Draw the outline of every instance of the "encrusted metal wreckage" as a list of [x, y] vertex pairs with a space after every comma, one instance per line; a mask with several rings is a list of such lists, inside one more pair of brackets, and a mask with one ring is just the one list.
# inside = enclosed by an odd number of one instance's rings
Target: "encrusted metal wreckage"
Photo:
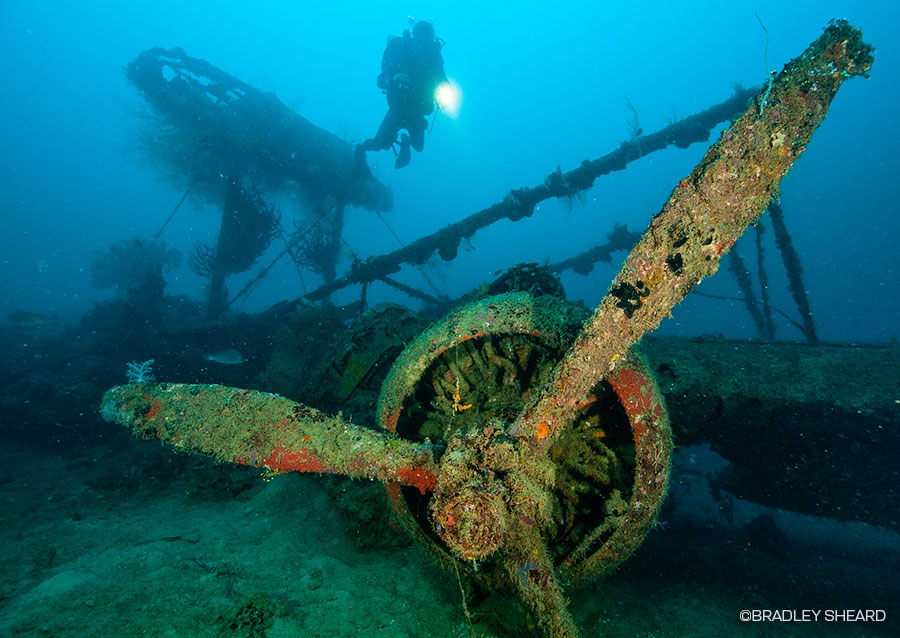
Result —
[[520, 597], [548, 637], [577, 636], [562, 586], [579, 585], [608, 573], [636, 549], [655, 522], [667, 488], [673, 442], [662, 394], [634, 344], [657, 326], [700, 280], [713, 274], [734, 243], [777, 195], [779, 182], [805, 148], [843, 81], [868, 72], [874, 59], [860, 32], [844, 21], [834, 21], [803, 54], [785, 66], [707, 152], [697, 168], [674, 188], [672, 195], [628, 257], [602, 302], [589, 318], [571, 304], [546, 296], [512, 293], [490, 297], [460, 308], [416, 338], [397, 359], [383, 387], [377, 411], [378, 429], [363, 427], [272, 394], [213, 385], [134, 384], [112, 388], [103, 399], [103, 416], [184, 450], [212, 455], [219, 460], [285, 471], [337, 473], [385, 482], [392, 505], [407, 531], [444, 565]]

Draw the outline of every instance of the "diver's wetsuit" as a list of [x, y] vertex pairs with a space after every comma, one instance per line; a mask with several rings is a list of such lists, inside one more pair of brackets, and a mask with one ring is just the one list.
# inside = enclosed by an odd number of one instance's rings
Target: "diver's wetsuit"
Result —
[[[433, 30], [421, 37], [405, 31], [403, 36], [391, 39], [385, 50], [382, 61], [382, 70], [376, 84], [386, 92], [388, 110], [375, 136], [361, 143], [356, 150], [358, 168], [365, 167], [365, 152], [372, 150], [387, 150], [399, 141], [401, 147], [394, 167], [401, 168], [410, 162], [410, 146], [420, 153], [424, 147], [424, 134], [427, 127], [426, 116], [434, 111], [434, 91], [441, 82], [447, 81], [441, 54], [441, 41], [433, 37]], [[398, 134], [403, 128], [408, 132], [397, 139]]]

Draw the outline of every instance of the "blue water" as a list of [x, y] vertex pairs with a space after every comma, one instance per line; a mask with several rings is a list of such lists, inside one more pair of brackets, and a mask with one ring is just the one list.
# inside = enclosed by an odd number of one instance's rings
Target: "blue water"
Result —
[[[378, 485], [236, 468], [136, 438], [97, 413], [104, 390], [126, 380], [126, 364], [154, 361], [155, 378], [273, 389], [269, 355], [284, 344], [288, 312], [211, 325], [200, 317], [206, 282], [183, 263], [165, 274], [166, 292], [197, 301], [174, 300], [147, 320], [113, 291], [92, 286], [92, 265], [116, 242], [156, 234], [185, 192], [141, 149], [147, 102], [124, 75], [128, 63], [150, 47], [180, 48], [278, 99], [316, 125], [354, 144], [373, 136], [387, 108], [375, 81], [386, 40], [419, 20], [430, 20], [444, 44], [445, 71], [463, 95], [458, 114], [439, 113], [411, 165], [396, 171], [392, 152], [368, 153], [373, 174], [393, 191], [393, 209], [380, 215], [357, 207], [346, 210], [338, 277], [359, 259], [392, 251], [502, 200], [511, 189], [538, 186], [551, 174], [605, 155], [632, 138], [635, 112], [645, 135], [730, 98], [734, 85], [758, 86], [816, 39], [831, 18], [847, 18], [876, 49], [871, 78], [846, 81], [806, 151], [781, 183], [781, 204], [800, 262], [819, 339], [836, 344], [894, 344], [883, 347], [823, 347], [784, 392], [764, 404], [741, 384], [755, 374], [764, 389], [778, 354], [807, 348], [763, 343], [730, 380], [689, 388], [706, 363], [675, 359], [655, 366], [673, 416], [695, 407], [709, 422], [672, 424], [697, 438], [676, 440], [675, 467], [660, 522], [638, 552], [607, 580], [566, 594], [583, 636], [888, 636], [896, 626], [900, 556], [896, 516], [897, 378], [855, 368], [891, 369], [900, 327], [898, 125], [900, 5], [890, 2], [518, 2], [148, 2], [3, 0], [0, 11], [0, 636], [305, 636], [330, 638], [474, 635], [456, 578], [434, 565], [391, 524]], [[530, 217], [481, 229], [447, 262], [435, 255], [421, 268], [406, 266], [393, 277], [407, 285], [455, 299], [519, 262], [555, 263], [602, 243], [616, 223], [640, 233], [722, 130], [722, 124], [707, 143], [655, 152], [598, 181], [580, 198], [544, 201]], [[372, 426], [377, 379], [388, 368], [347, 346], [326, 372], [298, 356], [288, 373], [332, 381], [321, 392], [355, 391], [342, 416]], [[656, 335], [758, 337], [744, 303], [690, 294]], [[160, 239], [187, 258], [196, 243], [215, 244], [223, 212], [197, 192], [176, 212]], [[741, 609], [888, 610], [886, 623], [739, 623]], [[280, 262], [233, 310], [255, 314], [304, 292], [295, 266]], [[568, 298], [597, 306], [626, 256], [621, 251], [586, 275], [560, 273]], [[770, 303], [800, 321], [768, 220], [763, 220]], [[479, 604], [472, 615], [480, 636], [507, 629], [503, 614], [526, 621], [501, 603]], [[754, 504], [749, 487], [771, 484], [729, 470], [764, 472], [804, 477]], [[274, 629], [239, 632], [230, 623], [257, 603], [276, 616]], [[723, 298], [742, 295], [724, 267], [695, 291]], [[366, 292], [366, 302], [395, 301], [418, 311], [421, 302], [376, 282]], [[275, 193], [288, 231], [311, 214], [284, 193]], [[321, 349], [347, 333], [324, 312], [313, 335]], [[62, 325], [21, 327], [8, 315], [20, 310], [59, 318]], [[276, 256], [275, 242], [252, 269], [227, 281], [233, 294]], [[734, 245], [757, 276], [755, 232]], [[776, 313], [777, 339], [803, 341], [796, 327]], [[358, 285], [332, 295], [339, 306], [361, 299]], [[702, 341], [727, 357], [735, 341]], [[711, 431], [732, 437], [727, 452], [717, 448]], [[776, 508], [794, 495], [807, 497], [792, 511]], [[323, 280], [309, 269], [301, 274], [310, 290]], [[840, 486], [837, 495], [806, 479]], [[751, 396], [747, 415], [733, 407]]]
[[[182, 194], [146, 162], [134, 139], [144, 101], [124, 77], [124, 68], [140, 51], [154, 46], [181, 47], [262, 90], [270, 91], [313, 123], [355, 143], [373, 134], [385, 110], [383, 94], [374, 85], [386, 37], [408, 27], [408, 16], [432, 20], [444, 46], [445, 71], [460, 86], [464, 99], [456, 119], [439, 114], [424, 149], [405, 170], [394, 171], [390, 152], [369, 156], [376, 176], [394, 189], [394, 210], [384, 217], [406, 244], [500, 200], [509, 189], [537, 185], [559, 166], [565, 171], [610, 151], [630, 137], [628, 100], [635, 107], [646, 134], [729, 97], [733, 83], [754, 86], [813, 41], [832, 17], [847, 17], [877, 49], [871, 80], [855, 79], [841, 90], [826, 121], [782, 186], [782, 205], [805, 271], [805, 282], [822, 340], [884, 342], [896, 338], [898, 313], [896, 152], [900, 135], [894, 111], [898, 99], [897, 6], [887, 2], [732, 2], [605, 4], [527, 2], [484, 8], [478, 3], [260, 3], [255, 9], [242, 2], [42, 3], [9, 1], [0, 8], [0, 43], [3, 89], [0, 105], [0, 203], [4, 228], [0, 236], [0, 316], [16, 309], [59, 315], [71, 322], [109, 292], [92, 288], [89, 273], [96, 253], [118, 239], [154, 234]], [[452, 264], [433, 258], [426, 271], [446, 295], [457, 295], [490, 279], [493, 272], [521, 261], [555, 262], [602, 242], [615, 221], [641, 232], [681, 177], [690, 172], [707, 145], [650, 154], [623, 172], [599, 178], [583, 203], [545, 202], [534, 217], [517, 223], [504, 221], [477, 233]], [[742, 304], [691, 297], [662, 326], [662, 333], [753, 336], [756, 332]], [[181, 209], [161, 239], [187, 254], [195, 241], [213, 242], [220, 214], [197, 199]], [[361, 257], [397, 249], [397, 240], [371, 211], [349, 210], [343, 239]], [[293, 267], [275, 269], [239, 310], [258, 310], [302, 292]], [[612, 265], [600, 264], [587, 278], [570, 272], [562, 275], [569, 297], [596, 305], [625, 255], [619, 252]], [[796, 316], [769, 232], [771, 303]], [[168, 292], [201, 296], [203, 281], [184, 266], [168, 275]], [[734, 297], [738, 288], [724, 271], [697, 290]], [[374, 284], [368, 302], [390, 299], [416, 304]], [[399, 279], [424, 287], [419, 271], [406, 267]], [[800, 339], [800, 332], [781, 321], [779, 337]], [[334, 296], [339, 304], [357, 299], [358, 288]], [[737, 245], [752, 264], [753, 237]], [[305, 214], [297, 207], [286, 210], [285, 225]], [[346, 250], [338, 274], [348, 267], [350, 256]]]

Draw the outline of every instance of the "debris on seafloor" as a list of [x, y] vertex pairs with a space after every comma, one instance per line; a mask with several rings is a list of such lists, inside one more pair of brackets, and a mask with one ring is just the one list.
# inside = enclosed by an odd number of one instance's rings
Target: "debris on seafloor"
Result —
[[[573, 311], [554, 305], [551, 297], [512, 293], [486, 299], [462, 308], [421, 335], [400, 356], [384, 384], [378, 412], [382, 432], [360, 427], [274, 395], [213, 385], [137, 384], [110, 389], [102, 401], [103, 416], [183, 449], [212, 455], [220, 459], [277, 470], [337, 473], [383, 481], [407, 530], [444, 564], [512, 592], [526, 604], [547, 637], [577, 637], [577, 628], [567, 609], [562, 582], [584, 583], [609, 571], [638, 546], [654, 522], [666, 492], [672, 445], [667, 415], [654, 377], [632, 346], [657, 326], [698, 282], [716, 271], [720, 260], [777, 193], [778, 184], [804, 149], [844, 79], [869, 72], [873, 58], [859, 31], [844, 21], [833, 21], [804, 54], [789, 63], [708, 151], [696, 169], [679, 183], [614, 280], [610, 292], [576, 334]], [[522, 396], [495, 404], [481, 385], [484, 381]], [[565, 495], [556, 477], [571, 476], [572, 493]], [[607, 423], [626, 427], [606, 443]], [[533, 385], [522, 383], [522, 370], [537, 370]], [[567, 506], [571, 511], [563, 529], [556, 514]], [[488, 567], [476, 575], [469, 564], [475, 559]], [[412, 511], [413, 499], [426, 499], [424, 510]], [[562, 555], [554, 550], [557, 537], [566, 548]]]

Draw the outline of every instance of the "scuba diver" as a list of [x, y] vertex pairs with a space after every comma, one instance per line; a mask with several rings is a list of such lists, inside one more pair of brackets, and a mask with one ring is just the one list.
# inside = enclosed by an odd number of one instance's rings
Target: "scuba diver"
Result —
[[[399, 143], [395, 165], [397, 169], [407, 166], [411, 159], [411, 147], [421, 152], [424, 146], [424, 134], [428, 124], [425, 116], [434, 112], [435, 92], [439, 84], [449, 81], [444, 71], [441, 50], [444, 42], [435, 36], [434, 27], [426, 21], [418, 21], [411, 32], [405, 29], [402, 36], [392, 38], [386, 46], [382, 60], [382, 70], [377, 79], [377, 85], [386, 94], [388, 110], [375, 136], [356, 146], [356, 171], [362, 174], [369, 174], [365, 153], [371, 150], [386, 150]], [[403, 128], [407, 131], [398, 138], [398, 134]]]

